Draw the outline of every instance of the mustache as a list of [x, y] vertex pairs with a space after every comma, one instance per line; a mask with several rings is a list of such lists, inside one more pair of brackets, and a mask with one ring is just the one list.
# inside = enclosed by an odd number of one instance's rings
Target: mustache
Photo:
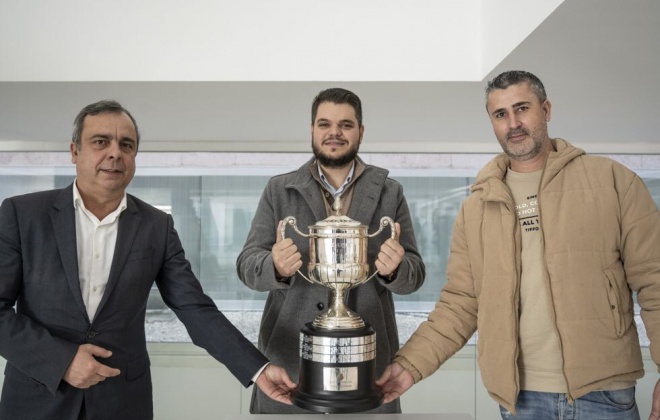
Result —
[[323, 139], [323, 142], [330, 141], [341, 141], [345, 142], [347, 141], [344, 137], [340, 136], [332, 135], [334, 136], [328, 136], [327, 138]]
[[511, 139], [509, 138], [516, 136], [523, 134], [525, 135], [529, 135], [529, 134], [526, 130], [522, 129], [515, 129], [517, 130], [512, 130], [508, 132], [507, 137], [507, 139]]

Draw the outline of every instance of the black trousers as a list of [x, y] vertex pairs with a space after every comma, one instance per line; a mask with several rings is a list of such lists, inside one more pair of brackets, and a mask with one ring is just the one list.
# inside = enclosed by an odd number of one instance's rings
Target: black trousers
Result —
[[85, 420], [87, 419], [86, 415], [85, 404], [84, 397], [81, 405], [81, 409], [78, 418], [78, 420]]

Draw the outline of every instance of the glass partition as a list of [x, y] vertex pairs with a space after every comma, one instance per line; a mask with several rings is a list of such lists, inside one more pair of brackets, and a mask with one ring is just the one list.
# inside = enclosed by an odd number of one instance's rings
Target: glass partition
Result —
[[[235, 262], [246, 238], [261, 194], [270, 176], [294, 169], [299, 165], [273, 167], [270, 161], [267, 166], [246, 167], [235, 164], [213, 166], [204, 158], [205, 165], [197, 167], [193, 164], [162, 167], [156, 155], [151, 161], [155, 163], [140, 166], [127, 192], [172, 214], [187, 256], [204, 289], [232, 321], [249, 337], [255, 341], [260, 317], [266, 294], [250, 290], [237, 278]], [[403, 341], [433, 307], [445, 282], [445, 271], [453, 222], [481, 164], [472, 167], [452, 168], [451, 164], [419, 168], [404, 167], [395, 158], [390, 176], [402, 184], [413, 218], [416, 238], [427, 269], [426, 282], [418, 292], [406, 296], [395, 295], [395, 304], [400, 316], [400, 327]], [[65, 187], [73, 181], [75, 174], [74, 165], [62, 163], [50, 166], [38, 165], [11, 166], [0, 168], [0, 199], [30, 192]], [[185, 331], [162, 301], [155, 285], [148, 303], [147, 334], [151, 341], [190, 341]], [[636, 170], [644, 180], [656, 202], [660, 205], [660, 170], [656, 168], [641, 168]], [[219, 154], [210, 154], [212, 163]], [[405, 323], [410, 323], [410, 331], [406, 331]], [[409, 159], [414, 160], [415, 155], [409, 155]], [[483, 157], [474, 161], [484, 161]]]

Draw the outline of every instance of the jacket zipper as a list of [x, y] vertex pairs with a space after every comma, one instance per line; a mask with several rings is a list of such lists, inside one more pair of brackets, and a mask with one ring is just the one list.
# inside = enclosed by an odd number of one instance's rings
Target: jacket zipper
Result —
[[557, 325], [557, 317], [555, 308], [555, 304], [553, 292], [551, 286], [550, 278], [547, 261], [546, 254], [545, 232], [541, 208], [541, 188], [543, 177], [545, 173], [545, 167], [544, 167], [538, 189], [537, 198], [537, 207], [541, 229], [541, 233], [543, 249], [543, 256], [542, 260], [544, 265], [544, 272], [547, 286], [551, 301], [553, 323], [558, 339], [560, 348], [560, 352], [562, 359], [562, 372], [567, 388], [566, 396], [568, 401], [571, 406], [574, 402], [574, 399], [571, 394], [569, 381], [565, 369], [565, 356], [563, 350], [563, 343], [561, 334]]
[[[514, 224], [514, 253], [514, 265], [516, 273], [516, 281], [514, 301], [515, 315], [515, 335], [519, 344], [520, 328], [520, 298], [521, 276], [521, 257], [520, 253], [522, 249], [520, 234], [521, 236], [520, 226], [515, 209], [515, 202], [512, 197]], [[517, 401], [520, 391], [520, 373], [518, 363], [520, 355], [520, 347], [517, 343], [514, 358], [515, 380], [515, 397]]]
[[[515, 201], [512, 196], [510, 191], [507, 186], [509, 193], [508, 200], [501, 200], [501, 205], [505, 205], [511, 209], [513, 219], [513, 244], [514, 248], [513, 253], [513, 265], [515, 272], [515, 277], [516, 281], [514, 299], [513, 303], [515, 316], [514, 327], [516, 340], [519, 337], [520, 331], [519, 313], [520, 309], [520, 288], [521, 276], [520, 267], [521, 261], [520, 254], [521, 248], [520, 227], [515, 209]], [[518, 398], [520, 390], [520, 377], [518, 365], [518, 361], [520, 353], [520, 346], [516, 344], [514, 356], [514, 390], [515, 394], [514, 409], [513, 413], [515, 414], [515, 404]]]

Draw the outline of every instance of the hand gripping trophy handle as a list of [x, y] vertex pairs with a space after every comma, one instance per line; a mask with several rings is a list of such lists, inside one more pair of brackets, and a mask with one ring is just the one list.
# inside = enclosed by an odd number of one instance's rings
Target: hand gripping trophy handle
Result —
[[345, 303], [348, 290], [366, 282], [376, 275], [377, 271], [369, 275], [369, 265], [367, 259], [367, 239], [381, 233], [386, 226], [390, 226], [391, 232], [390, 237], [394, 239], [396, 235], [393, 219], [388, 216], [381, 218], [379, 228], [374, 234], [368, 234], [367, 227], [345, 216], [332, 216], [314, 226], [310, 226], [310, 234], [303, 233], [297, 227], [295, 217], [291, 216], [285, 218], [280, 233], [282, 240], [286, 238], [285, 231], [286, 225], [291, 225], [297, 234], [310, 238], [308, 276], [297, 270], [298, 274], [308, 282], [318, 284], [331, 290], [331, 300], [329, 309], [318, 316], [313, 324], [318, 327], [330, 329], [351, 329], [360, 328], [365, 325], [360, 316], [346, 307]]
[[[310, 235], [304, 233], [299, 230], [296, 224], [296, 218], [293, 216], [287, 216], [283, 221], [282, 226], [280, 230], [280, 235], [282, 240], [286, 239], [286, 226], [291, 225], [296, 233], [301, 236], [306, 237], [310, 237]], [[300, 276], [306, 280], [311, 283], [316, 283], [307, 277], [299, 270], [296, 271]], [[323, 284], [320, 282], [315, 282], [321, 285]]]
[[[396, 239], [396, 233], [393, 218], [386, 216], [381, 218], [378, 230], [372, 234], [365, 235], [370, 238], [379, 235], [385, 227], [390, 226], [391, 233], [390, 234], [391, 239]], [[286, 239], [286, 229], [287, 225], [291, 225], [297, 234], [304, 237], [310, 237], [310, 234], [306, 234], [300, 231], [297, 226], [297, 222], [295, 216], [289, 216], [284, 219], [280, 232], [281, 239]], [[303, 278], [309, 282], [324, 285], [322, 282], [308, 278], [299, 270], [296, 272]], [[375, 271], [370, 276], [365, 279], [354, 284], [354, 286], [365, 283], [376, 275], [379, 271]]]
[[[390, 229], [390, 239], [396, 239], [396, 234], [394, 222], [392, 218], [386, 216], [381, 218], [379, 228], [375, 233], [366, 235], [370, 238], [374, 237], [381, 233], [384, 228], [389, 225]], [[366, 282], [375, 276], [379, 272], [376, 270], [373, 274], [366, 279], [363, 283]]]

